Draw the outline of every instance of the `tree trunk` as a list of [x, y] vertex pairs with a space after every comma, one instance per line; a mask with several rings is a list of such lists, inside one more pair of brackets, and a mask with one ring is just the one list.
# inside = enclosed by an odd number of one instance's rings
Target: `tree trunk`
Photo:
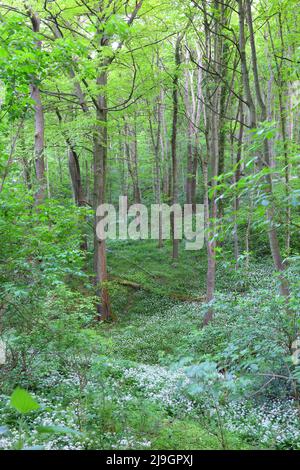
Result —
[[[38, 188], [35, 194], [35, 205], [37, 206], [43, 203], [45, 198], [46, 186], [45, 170], [44, 151], [44, 135], [45, 131], [44, 114], [39, 87], [36, 79], [34, 76], [30, 85], [31, 91], [31, 97], [34, 102], [35, 116], [34, 120], [35, 122], [34, 150], [36, 175]], [[30, 10], [29, 11], [30, 19], [34, 33], [40, 33], [40, 20], [38, 16]], [[36, 39], [36, 47], [39, 51], [41, 48], [41, 41]]]
[[[239, 105], [240, 110], [239, 114], [240, 122], [237, 151], [236, 160], [236, 170], [234, 176], [234, 183], [237, 185], [240, 179], [241, 173], [241, 162], [242, 150], [244, 127], [244, 121], [243, 104], [241, 101]], [[236, 194], [234, 197], [234, 245], [235, 265], [235, 269], [238, 269], [238, 260], [240, 252], [239, 248], [238, 227], [237, 218], [240, 205], [240, 199], [238, 194], [238, 190], [236, 188]]]
[[135, 204], [141, 204], [141, 193], [139, 185], [138, 166], [138, 158], [137, 154], [138, 150], [137, 143], [136, 126], [135, 122], [132, 129], [126, 121], [125, 123], [125, 137], [126, 153], [128, 169], [132, 182], [133, 196], [133, 200]]
[[281, 15], [280, 11], [278, 15], [279, 23], [279, 34], [281, 45], [281, 60], [277, 57], [275, 48], [271, 29], [269, 24], [269, 31], [273, 53], [276, 66], [277, 75], [276, 79], [278, 91], [280, 124], [281, 130], [281, 136], [283, 144], [285, 172], [285, 184], [286, 206], [286, 231], [285, 248], [288, 256], [290, 252], [291, 224], [291, 215], [290, 194], [291, 190], [290, 183], [290, 173], [289, 150], [287, 126], [287, 107], [285, 101], [288, 97], [288, 89], [284, 89], [283, 70], [282, 72], [283, 58], [285, 56], [285, 52], [282, 21]]
[[[96, 114], [97, 122], [101, 123], [95, 125], [94, 140], [94, 150], [93, 154], [94, 160], [94, 180], [93, 201], [95, 212], [98, 206], [105, 203], [106, 165], [107, 167], [107, 146], [108, 142], [107, 129], [107, 110], [106, 89], [97, 98], [97, 105]], [[99, 302], [97, 306], [98, 316], [98, 320], [107, 320], [111, 318], [111, 309], [108, 289], [106, 284], [108, 280], [106, 256], [106, 245], [105, 240], [99, 240], [96, 235], [96, 225], [101, 219], [95, 215], [94, 256], [94, 265], [96, 274], [97, 292], [99, 296]], [[107, 84], [107, 72], [103, 69], [97, 79], [97, 86], [105, 88]]]
[[189, 70], [185, 70], [185, 110], [187, 118], [187, 173], [185, 186], [186, 198], [186, 204], [192, 204], [193, 200], [192, 189], [193, 182], [194, 158], [193, 144], [194, 130], [193, 122], [194, 116], [194, 110], [191, 102], [190, 93], [190, 75]]
[[165, 115], [165, 100], [164, 91], [161, 87], [160, 93], [161, 113], [161, 150], [162, 164], [163, 176], [162, 174], [163, 184], [162, 191], [164, 196], [169, 196], [169, 186], [170, 188], [169, 179], [170, 173], [169, 169], [170, 167], [169, 154], [169, 150], [167, 130]]
[[[149, 116], [149, 120], [151, 137], [155, 156], [154, 175], [154, 188], [155, 200], [156, 204], [161, 204], [161, 148], [161, 143], [162, 113], [162, 103], [160, 98], [161, 94], [158, 98], [155, 111], [157, 124], [156, 135], [155, 134], [153, 127], [151, 116]], [[162, 248], [163, 244], [162, 235], [162, 214], [160, 210], [159, 215], [159, 232], [158, 247]]]
[[[266, 211], [266, 215], [268, 226], [268, 232], [270, 247], [276, 271], [280, 274], [280, 291], [283, 296], [289, 297], [289, 289], [288, 284], [282, 273], [285, 269], [282, 261], [276, 226], [275, 215], [275, 209], [273, 201], [273, 190], [272, 175], [268, 173], [265, 177], [265, 190], [269, 197], [269, 204]], [[267, 116], [267, 110], [261, 91], [258, 72], [256, 48], [253, 25], [251, 3], [246, 1], [246, 16], [249, 30], [251, 51], [252, 65], [254, 80], [256, 94], [261, 113], [261, 120], [266, 122]], [[260, 158], [260, 166], [262, 169], [265, 165], [270, 169], [270, 160], [269, 143], [267, 139], [265, 139], [263, 147], [263, 154]], [[244, 14], [244, 9], [243, 0], [239, 0], [239, 5], [240, 21], [241, 23], [241, 15], [243, 22]], [[248, 83], [247, 88], [251, 95], [250, 86]], [[245, 82], [250, 79], [245, 76], [244, 81]], [[258, 125], [255, 121], [253, 128]], [[241, 42], [245, 42], [244, 38]], [[245, 60], [246, 56], [242, 59]]]
[[[220, 118], [221, 110], [221, 93], [222, 89], [220, 81], [215, 82], [215, 78], [210, 78], [212, 87], [208, 87], [205, 100], [206, 110], [206, 137], [207, 159], [210, 170], [210, 176], [207, 169], [204, 164], [203, 173], [205, 192], [205, 197], [207, 201], [205, 204], [207, 213], [206, 217], [207, 223], [207, 236], [206, 240], [207, 248], [207, 303], [211, 303], [214, 298], [216, 271], [216, 247], [217, 225], [218, 212], [217, 201], [217, 195], [214, 189], [217, 184], [215, 177], [218, 175], [219, 168], [220, 144], [220, 126], [221, 122]], [[208, 57], [211, 55], [211, 59], [215, 65], [218, 74], [221, 76], [223, 56], [223, 38], [219, 31], [221, 27], [219, 21], [220, 14], [223, 21], [225, 17], [225, 10], [220, 6], [218, 2], [214, 2], [214, 6], [218, 13], [213, 23], [213, 30], [209, 27], [207, 15], [205, 19], [206, 53]], [[213, 318], [214, 313], [212, 305], [209, 305], [208, 309], [204, 315], [203, 324], [207, 325]], [[209, 207], [208, 195], [209, 183], [212, 190]]]
[[[176, 41], [175, 50], [175, 66], [176, 66], [173, 78], [173, 89], [172, 93], [173, 107], [172, 130], [171, 146], [172, 162], [172, 204], [178, 204], [178, 173], [177, 150], [177, 132], [178, 110], [178, 86], [179, 78], [180, 54], [180, 48], [181, 36], [178, 36]], [[178, 259], [179, 249], [179, 240], [175, 238], [175, 218], [174, 213], [171, 216], [172, 241], [173, 249], [172, 256], [174, 260]]]
[[[209, 192], [208, 167], [207, 160], [202, 160], [202, 167], [204, 190], [204, 212], [205, 226], [210, 228], [206, 237], [207, 253], [207, 264], [206, 287], [206, 302], [211, 303], [214, 297], [215, 285], [216, 261], [215, 256], [215, 249], [216, 245], [213, 236], [213, 230], [211, 226], [210, 217]], [[213, 318], [213, 309], [210, 305], [204, 316], [203, 323], [206, 326]], [[212, 207], [212, 212], [216, 214], [217, 213], [216, 208], [215, 198], [211, 201]]]

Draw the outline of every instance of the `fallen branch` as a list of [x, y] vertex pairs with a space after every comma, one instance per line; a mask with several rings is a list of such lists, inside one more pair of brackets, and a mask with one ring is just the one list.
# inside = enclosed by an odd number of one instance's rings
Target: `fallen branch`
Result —
[[119, 278], [114, 276], [110, 276], [110, 279], [120, 285], [131, 288], [135, 290], [142, 290], [153, 293], [165, 296], [179, 301], [188, 302], [202, 302], [205, 300], [205, 296], [194, 297], [190, 295], [180, 294], [171, 292], [171, 293], [166, 292], [156, 291], [148, 287], [135, 282], [124, 279]]

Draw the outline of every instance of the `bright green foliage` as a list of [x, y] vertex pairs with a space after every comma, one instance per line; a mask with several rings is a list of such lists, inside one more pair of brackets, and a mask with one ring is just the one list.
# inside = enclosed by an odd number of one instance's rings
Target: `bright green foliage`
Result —
[[[93, 0], [17, 1], [0, 4], [0, 346], [5, 345], [5, 362], [0, 365], [0, 449], [162, 449], [300, 449], [299, 401], [300, 271], [299, 103], [300, 41], [298, 0], [258, 0], [252, 3], [259, 83], [267, 110], [267, 118], [261, 120], [249, 38], [249, 28], [246, 24], [246, 55], [251, 91], [257, 113], [257, 124], [252, 127], [241, 72], [237, 2], [191, 2], [187, 0], [146, 0], [131, 18], [139, 1], [103, 1]], [[158, 199], [169, 204], [172, 199], [172, 138], [174, 126], [174, 78], [178, 79], [178, 115], [176, 141], [178, 172], [178, 202], [185, 204], [189, 177], [196, 180], [195, 200], [211, 207], [215, 197], [217, 208], [216, 220], [209, 219], [214, 228], [216, 275], [215, 295], [209, 306], [205, 301], [207, 282], [207, 245], [201, 251], [186, 251], [180, 242], [178, 260], [171, 259], [172, 243], [166, 240], [159, 249], [156, 241], [109, 240], [106, 245], [108, 281], [97, 287], [94, 273], [95, 195], [99, 189], [99, 176], [94, 165], [100, 153], [95, 144], [100, 134], [100, 150], [107, 150], [106, 167], [106, 202], [117, 205], [120, 194], [128, 195], [129, 204], [136, 202], [135, 185], [137, 176], [142, 203], [148, 207]], [[43, 115], [44, 198], [36, 206], [37, 176], [37, 117], [38, 107], [31, 94], [34, 87], [39, 90]], [[280, 274], [274, 267], [269, 241], [270, 209], [285, 270]], [[108, 289], [113, 315], [109, 322], [98, 321], [99, 287]], [[82, 192], [82, 200], [76, 202], [71, 154], [76, 153]], [[210, 155], [211, 131], [218, 122], [219, 155]], [[219, 38], [224, 38], [220, 52], [221, 70], [213, 57]], [[286, 280], [290, 290], [288, 298], [279, 295], [279, 285]], [[203, 328], [203, 319], [208, 309], [213, 309], [213, 320]], [[32, 12], [40, 19], [40, 32], [33, 32]], [[179, 65], [175, 63], [175, 43], [180, 38]], [[214, 159], [222, 160], [216, 175], [212, 181]], [[211, 108], [212, 100], [220, 93], [220, 109]], [[267, 145], [270, 152], [270, 163], [261, 158]], [[107, 113], [107, 121], [99, 120], [99, 108]], [[208, 189], [204, 177], [207, 164]], [[191, 155], [196, 168], [189, 166]]]
[[11, 397], [10, 402], [11, 406], [16, 409], [19, 413], [25, 414], [32, 411], [39, 409], [39, 405], [32, 397], [27, 391], [21, 388], [16, 388]]

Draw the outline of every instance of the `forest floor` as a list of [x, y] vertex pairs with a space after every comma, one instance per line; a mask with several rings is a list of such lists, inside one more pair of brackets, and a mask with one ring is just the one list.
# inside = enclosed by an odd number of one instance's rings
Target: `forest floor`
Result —
[[[205, 306], [204, 302], [206, 262], [204, 252], [183, 252], [175, 264], [168, 255], [170, 248], [169, 244], [160, 250], [151, 242], [111, 243], [108, 248], [113, 308], [116, 317], [114, 322], [96, 324], [88, 321], [81, 331], [67, 332], [69, 345], [61, 346], [67, 338], [60, 336], [60, 348], [70, 351], [66, 356], [52, 351], [51, 369], [49, 371], [49, 351], [30, 362], [30, 373], [23, 374], [23, 385], [31, 391], [42, 408], [27, 415], [20, 432], [16, 415], [9, 405], [9, 397], [3, 393], [1, 400], [0, 424], [10, 425], [10, 434], [0, 438], [0, 448], [17, 447], [21, 442], [28, 447], [44, 446], [48, 449], [226, 449], [299, 448], [300, 430], [298, 415], [294, 400], [286, 392], [280, 380], [269, 380], [268, 374], [277, 373], [285, 367], [285, 354], [277, 328], [276, 318], [283, 307], [276, 297], [276, 282], [271, 275], [272, 270], [268, 263], [253, 263], [250, 269], [236, 272], [225, 257], [219, 260], [214, 322], [206, 328], [201, 327]], [[82, 344], [82, 350], [71, 353], [73, 343]]]

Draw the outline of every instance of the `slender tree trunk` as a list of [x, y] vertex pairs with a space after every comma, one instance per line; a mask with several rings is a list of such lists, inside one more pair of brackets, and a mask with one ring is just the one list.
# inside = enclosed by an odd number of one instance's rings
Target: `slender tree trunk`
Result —
[[[86, 204], [82, 182], [80, 166], [79, 157], [70, 139], [66, 133], [63, 133], [68, 149], [68, 160], [69, 172], [71, 180], [72, 187], [74, 200], [76, 207], [84, 207]], [[86, 233], [83, 233], [81, 239], [80, 247], [83, 251], [87, 251], [87, 237]], [[56, 109], [56, 114], [58, 118], [60, 125], [62, 124], [62, 117], [58, 109]], [[80, 227], [82, 224], [82, 218], [80, 215]]]
[[[209, 229], [206, 239], [207, 249], [207, 264], [206, 287], [206, 302], [209, 303], [214, 299], [215, 285], [216, 263], [215, 251], [216, 245], [214, 238], [213, 227], [211, 221], [210, 210], [209, 197], [208, 168], [207, 161], [204, 161], [202, 165], [203, 180], [204, 186], [204, 204], [205, 224]], [[203, 324], [206, 325], [213, 319], [214, 312], [212, 306], [210, 306], [206, 312], [203, 320]], [[215, 199], [214, 197], [211, 203], [212, 216], [217, 214], [217, 209]]]
[[0, 193], [2, 192], [4, 185], [6, 179], [9, 171], [9, 168], [13, 161], [14, 154], [21, 130], [23, 129], [24, 117], [21, 122], [20, 121], [19, 126], [12, 140], [9, 155], [7, 162], [5, 166], [3, 174], [0, 183]]
[[290, 194], [291, 190], [290, 183], [290, 173], [289, 150], [287, 126], [287, 107], [285, 101], [288, 97], [288, 90], [284, 90], [283, 70], [282, 72], [283, 62], [283, 58], [285, 55], [285, 47], [281, 14], [280, 11], [278, 15], [279, 29], [279, 34], [281, 45], [281, 60], [277, 57], [271, 29], [269, 24], [269, 32], [277, 73], [277, 81], [279, 105], [279, 110], [281, 134], [283, 145], [285, 172], [285, 184], [286, 206], [286, 232], [285, 245], [286, 253], [290, 254], [291, 224], [291, 215]]
[[283, 97], [282, 90], [280, 90], [279, 93], [280, 118], [282, 139], [283, 141], [284, 154], [285, 176], [285, 184], [286, 206], [286, 234], [285, 247], [287, 255], [290, 253], [291, 231], [291, 213], [290, 194], [291, 190], [290, 185], [290, 172], [289, 153], [287, 135], [286, 112], [285, 107], [283, 103]]
[[[127, 196], [126, 178], [125, 174], [125, 170], [124, 157], [126, 153], [126, 149], [123, 138], [121, 130], [121, 126], [118, 129], [118, 139], [119, 143], [118, 148], [117, 165], [119, 170], [120, 178], [120, 183], [122, 194], [123, 196]], [[125, 152], [123, 150], [124, 148]]]
[[131, 153], [132, 159], [133, 174], [134, 186], [134, 197], [135, 203], [140, 204], [141, 202], [141, 191], [139, 182], [138, 161], [138, 149], [137, 132], [137, 128], [136, 115], [134, 115], [133, 136], [132, 149]]
[[31, 84], [31, 97], [36, 105], [34, 105], [35, 111], [35, 142], [34, 146], [35, 152], [35, 165], [38, 188], [35, 195], [35, 203], [37, 206], [43, 203], [45, 196], [46, 181], [45, 174], [44, 147], [44, 114], [39, 89], [37, 85]]
[[[187, 119], [187, 172], [185, 184], [186, 204], [193, 204], [193, 209], [195, 212], [196, 198], [198, 163], [199, 131], [197, 126], [199, 126], [201, 107], [201, 101], [195, 97], [195, 90], [198, 98], [200, 96], [201, 80], [202, 79], [200, 66], [198, 68], [196, 77], [197, 79], [195, 84], [194, 81], [194, 74], [188, 70], [185, 71], [185, 91], [184, 95], [185, 99], [185, 111]], [[201, 59], [200, 51], [197, 49], [198, 63], [200, 63]], [[189, 59], [189, 51], [186, 58]]]
[[[237, 151], [236, 160], [236, 169], [234, 177], [234, 182], [237, 186], [241, 176], [241, 162], [242, 150], [244, 127], [244, 121], [243, 104], [241, 101], [239, 105], [240, 111], [239, 115], [240, 119], [240, 125], [239, 130]], [[235, 265], [235, 269], [239, 268], [238, 267], [238, 262], [240, 251], [239, 247], [238, 226], [237, 219], [240, 206], [240, 199], [238, 194], [238, 190], [236, 188], [236, 194], [234, 197], [234, 245]]]
[[[172, 98], [173, 102], [172, 134], [171, 143], [172, 165], [172, 204], [178, 204], [178, 172], [177, 149], [177, 133], [178, 111], [178, 93], [179, 71], [179, 67], [181, 62], [180, 57], [180, 48], [181, 36], [178, 36], [176, 41], [175, 50], [175, 62], [176, 68], [174, 73], [173, 82]], [[174, 260], [178, 259], [179, 249], [179, 240], [175, 238], [175, 218], [173, 213], [171, 217], [172, 239], [173, 249], [172, 256]]]
[[[246, 9], [246, 15], [249, 31], [253, 72], [255, 88], [258, 103], [260, 108], [262, 121], [266, 121], [267, 117], [267, 111], [261, 91], [258, 71], [256, 49], [253, 25], [251, 5], [249, 1], [239, 0], [240, 45], [242, 72], [245, 91], [251, 116], [251, 127], [256, 129], [257, 125], [256, 113], [254, 104], [251, 93], [245, 48], [245, 33], [244, 29], [245, 15], [245, 7]], [[289, 297], [289, 290], [287, 282], [282, 273], [285, 268], [282, 262], [275, 220], [275, 210], [273, 201], [272, 174], [267, 174], [265, 178], [265, 190], [269, 197], [269, 204], [266, 211], [266, 215], [268, 226], [268, 233], [270, 246], [275, 268], [280, 274], [280, 291], [283, 296]], [[263, 147], [263, 156], [260, 157], [260, 167], [266, 166], [270, 168], [270, 163], [269, 144], [266, 138]]]
[[[204, 165], [204, 169], [203, 179], [207, 179], [205, 192], [207, 193], [205, 197], [208, 198], [208, 189], [209, 181], [212, 190], [212, 194], [210, 198], [210, 208], [208, 200], [207, 204], [208, 208], [207, 221], [207, 237], [206, 241], [207, 247], [207, 273], [206, 277], [207, 283], [207, 293], [206, 295], [207, 303], [211, 303], [214, 298], [216, 271], [216, 241], [218, 217], [217, 196], [215, 188], [217, 182], [215, 178], [218, 174], [219, 168], [220, 144], [220, 126], [221, 122], [220, 118], [221, 112], [221, 93], [222, 89], [220, 81], [216, 83], [214, 76], [210, 81], [205, 102], [207, 107], [206, 112], [206, 138], [207, 158], [210, 169], [210, 176]], [[220, 15], [224, 22], [224, 11], [217, 1], [214, 1], [214, 7], [218, 12], [212, 26], [213, 32], [209, 26], [209, 21], [205, 14], [205, 29], [207, 56], [212, 55], [211, 58], [215, 64], [215, 68], [220, 75], [222, 70], [223, 52], [223, 38], [220, 32], [220, 26], [219, 19]], [[213, 318], [214, 313], [212, 305], [209, 305], [203, 320], [203, 324], [207, 325]], [[204, 10], [206, 13], [206, 5]]]
[[[155, 110], [157, 125], [156, 132], [156, 136], [153, 127], [151, 116], [149, 116], [149, 120], [151, 137], [155, 156], [154, 175], [154, 188], [155, 200], [156, 204], [160, 205], [161, 203], [161, 147], [161, 139], [162, 117], [162, 103], [160, 97], [159, 97], [156, 104], [156, 110]], [[159, 215], [159, 234], [158, 247], [162, 248], [163, 244], [162, 235], [162, 214], [160, 210]]]
[[91, 199], [92, 201], [90, 186], [90, 175], [88, 161], [87, 159], [85, 162], [85, 185], [86, 203], [87, 201], [88, 205], [91, 205]]
[[[67, 134], [63, 131], [64, 138], [66, 142], [68, 149], [68, 160], [69, 170], [73, 192], [74, 201], [76, 205], [80, 207], [85, 205], [84, 193], [82, 183], [81, 173], [79, 161], [79, 157], [70, 139]], [[62, 117], [60, 111], [56, 108], [56, 114], [58, 118], [59, 124], [62, 125]]]
[[127, 121], [125, 124], [126, 152], [128, 171], [132, 181], [133, 195], [133, 200], [135, 204], [141, 204], [141, 193], [139, 185], [138, 166], [138, 158], [137, 154], [138, 150], [137, 141], [136, 128], [136, 124], [131, 128]]
[[194, 130], [193, 128], [194, 110], [192, 107], [190, 95], [190, 75], [189, 70], [185, 70], [185, 110], [187, 118], [187, 173], [185, 186], [186, 198], [186, 204], [192, 204], [192, 191], [193, 177], [194, 161], [193, 142]]
[[[30, 85], [31, 91], [31, 97], [34, 103], [35, 115], [34, 119], [35, 123], [34, 148], [36, 176], [38, 188], [35, 194], [35, 205], [37, 206], [43, 203], [45, 198], [46, 188], [45, 168], [44, 153], [44, 135], [45, 131], [44, 114], [39, 87], [37, 80], [34, 76]], [[37, 14], [30, 10], [29, 9], [29, 14], [32, 25], [32, 28], [35, 33], [39, 34], [40, 30], [40, 20]], [[41, 48], [41, 41], [36, 39], [36, 47], [39, 51]]]
[[[225, 117], [228, 93], [228, 86], [223, 81], [221, 85], [220, 98], [220, 110], [219, 125], [220, 129], [219, 136], [219, 151], [218, 174], [219, 176], [223, 174], [225, 170], [225, 154], [226, 134]], [[227, 71], [227, 65], [229, 61], [229, 49], [228, 45], [225, 41], [222, 46], [221, 56], [222, 54], [222, 64], [220, 67], [220, 71], [223, 77], [223, 78], [227, 79], [228, 72]], [[220, 197], [218, 205], [218, 218], [222, 219], [224, 212], [223, 201]]]
[[[75, 204], [79, 207], [83, 207], [89, 199], [87, 191], [85, 197], [84, 194], [83, 185], [81, 175], [79, 156], [75, 149], [75, 147], [72, 143], [70, 138], [66, 134], [64, 135], [68, 148], [68, 156], [69, 170], [72, 186]], [[74, 91], [82, 110], [85, 114], [88, 113], [89, 109], [87, 104], [85, 95], [78, 80], [76, 80], [76, 75], [72, 65], [69, 69], [69, 75], [71, 80], [75, 80], [74, 87]], [[83, 233], [81, 244], [81, 250], [86, 251], [88, 247], [87, 234]], [[61, 30], [54, 25], [53, 28], [54, 36], [58, 39], [63, 37]], [[58, 108], [56, 111], [60, 124], [62, 124], [62, 118]]]
[[69, 170], [71, 178], [74, 200], [75, 204], [79, 207], [81, 207], [85, 205], [83, 190], [82, 185], [80, 167], [79, 162], [79, 158], [75, 150], [72, 146], [69, 146], [68, 152], [68, 156]]
[[161, 150], [162, 164], [163, 176], [162, 174], [163, 184], [162, 191], [164, 196], [169, 196], [169, 176], [170, 174], [169, 169], [170, 165], [169, 156], [169, 145], [166, 122], [165, 115], [165, 97], [163, 87], [160, 91], [161, 113]]
[[47, 196], [50, 200], [51, 196], [50, 184], [49, 167], [49, 162], [48, 157], [49, 156], [45, 155], [45, 172], [46, 180]]

